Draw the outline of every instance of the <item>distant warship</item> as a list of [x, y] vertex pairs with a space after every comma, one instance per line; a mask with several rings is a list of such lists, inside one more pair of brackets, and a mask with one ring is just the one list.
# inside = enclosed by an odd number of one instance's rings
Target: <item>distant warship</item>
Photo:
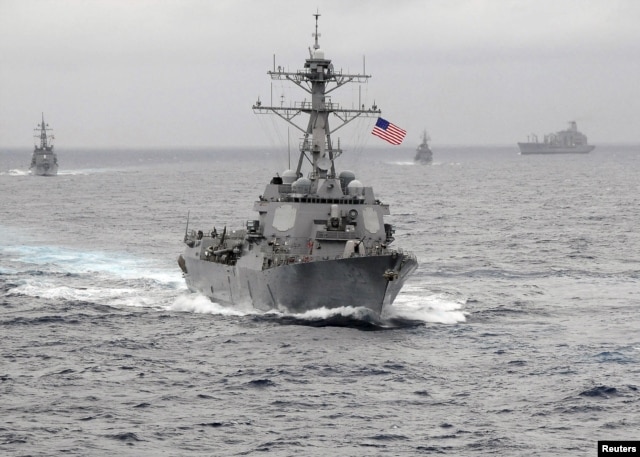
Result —
[[53, 151], [54, 147], [51, 141], [54, 139], [53, 135], [49, 135], [46, 133], [52, 130], [45, 123], [43, 113], [42, 115], [42, 123], [38, 125], [34, 131], [39, 133], [33, 136], [39, 140], [39, 144], [35, 145], [30, 168], [31, 174], [39, 176], [53, 176], [57, 175], [58, 169], [58, 163], [56, 153]]
[[414, 158], [414, 162], [423, 164], [427, 164], [432, 162], [433, 158], [433, 153], [429, 146], [428, 142], [430, 139], [427, 134], [426, 130], [424, 130], [421, 144], [417, 147], [416, 154]]
[[537, 137], [534, 133], [528, 138], [528, 142], [519, 142], [518, 144], [521, 154], [554, 154], [577, 153], [588, 153], [596, 147], [588, 144], [586, 136], [577, 130], [577, 123], [571, 120], [569, 129], [545, 135], [543, 142], [539, 142]]
[[[246, 228], [238, 230], [216, 229], [189, 231], [188, 220], [184, 240], [186, 247], [178, 262], [189, 289], [203, 294], [216, 302], [232, 304], [250, 304], [258, 310], [300, 313], [319, 308], [364, 307], [379, 316], [384, 306], [392, 304], [407, 278], [417, 267], [417, 260], [413, 254], [388, 247], [394, 240], [394, 228], [383, 221], [383, 216], [390, 214], [388, 205], [376, 199], [371, 187], [365, 187], [350, 170], [336, 173], [335, 160], [342, 152], [340, 145], [334, 146], [331, 133], [359, 116], [376, 117], [382, 112], [374, 105], [366, 110], [363, 104], [354, 109], [343, 109], [329, 98], [328, 93], [350, 82], [366, 82], [370, 75], [345, 73], [335, 69], [318, 44], [318, 13], [315, 17], [315, 43], [302, 70], [291, 72], [279, 66], [268, 72], [272, 79], [290, 81], [308, 93], [310, 98], [290, 106], [264, 106], [259, 98], [252, 108], [258, 114], [275, 113], [302, 132], [297, 168], [273, 177], [253, 206], [259, 217], [246, 222]], [[292, 120], [301, 113], [310, 116], [306, 128], [299, 126]], [[329, 129], [329, 114], [342, 121], [338, 127]], [[310, 167], [306, 176], [301, 172], [306, 159]]]

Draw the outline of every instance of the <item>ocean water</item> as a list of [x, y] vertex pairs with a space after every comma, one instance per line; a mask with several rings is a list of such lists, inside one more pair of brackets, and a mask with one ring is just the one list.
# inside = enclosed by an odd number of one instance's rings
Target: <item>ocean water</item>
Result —
[[595, 456], [597, 440], [640, 439], [640, 146], [600, 146], [587, 156], [519, 156], [515, 147], [434, 147], [435, 163], [426, 167], [412, 164], [412, 148], [394, 148], [346, 154], [337, 161], [340, 169], [352, 169], [365, 185], [372, 185], [379, 199], [390, 204], [397, 245], [415, 252], [421, 265], [391, 308], [376, 322], [352, 307], [293, 316], [228, 308], [187, 291], [177, 265], [188, 211], [192, 227], [241, 227], [254, 216], [253, 203], [273, 174], [287, 168], [283, 154], [253, 150], [59, 150], [60, 174], [55, 179], [28, 176], [29, 150], [0, 150], [0, 454], [10, 456], [330, 456], [405, 456], [409, 455], [502, 456]]

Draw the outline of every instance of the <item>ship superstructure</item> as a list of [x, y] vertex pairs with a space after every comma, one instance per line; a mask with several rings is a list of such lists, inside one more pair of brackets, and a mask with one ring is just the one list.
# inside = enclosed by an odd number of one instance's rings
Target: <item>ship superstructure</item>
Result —
[[[184, 239], [187, 248], [178, 260], [189, 288], [222, 303], [249, 304], [260, 310], [276, 309], [284, 312], [299, 313], [318, 308], [363, 307], [380, 316], [384, 306], [393, 302], [407, 278], [418, 267], [415, 255], [390, 247], [394, 239], [394, 227], [384, 222], [384, 216], [390, 214], [389, 206], [376, 199], [372, 188], [361, 183], [353, 172], [346, 170], [337, 173], [335, 161], [343, 151], [333, 143], [332, 133], [357, 117], [379, 117], [380, 111], [376, 106], [345, 109], [329, 97], [330, 92], [350, 82], [366, 82], [370, 75], [346, 73], [336, 70], [318, 44], [318, 14], [315, 14], [315, 41], [302, 70], [290, 72], [279, 66], [268, 72], [272, 79], [289, 81], [308, 93], [308, 99], [290, 106], [268, 106], [257, 100], [252, 109], [258, 114], [276, 114], [301, 132], [300, 153], [297, 166], [274, 176], [254, 205], [257, 217], [247, 222], [244, 228], [236, 230], [187, 230]], [[295, 124], [301, 115], [309, 115], [306, 127]], [[329, 122], [336, 119], [338, 125], [332, 129]]]
[[537, 135], [533, 134], [529, 137], [527, 142], [519, 142], [518, 144], [521, 154], [525, 155], [530, 154], [547, 154], [588, 153], [595, 149], [594, 145], [588, 145], [587, 136], [578, 131], [576, 122], [571, 120], [569, 129], [545, 135], [542, 142], [539, 141]]
[[38, 141], [34, 147], [30, 168], [31, 174], [39, 176], [57, 176], [58, 168], [57, 156], [54, 150], [53, 142], [54, 136], [48, 132], [52, 131], [45, 122], [43, 112], [42, 115], [42, 122], [33, 130], [37, 133], [34, 136]]

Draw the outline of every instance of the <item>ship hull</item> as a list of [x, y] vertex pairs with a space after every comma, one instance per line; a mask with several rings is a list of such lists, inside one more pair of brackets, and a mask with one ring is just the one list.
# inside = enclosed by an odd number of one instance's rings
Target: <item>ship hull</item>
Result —
[[30, 169], [31, 174], [37, 176], [56, 176], [58, 172], [58, 166], [56, 165], [51, 165], [47, 167], [40, 165], [37, 166]]
[[433, 159], [433, 154], [430, 148], [422, 146], [420, 146], [417, 150], [414, 160], [415, 163], [426, 164], [430, 164]]
[[33, 154], [30, 169], [30, 174], [37, 176], [56, 176], [58, 172], [58, 163], [56, 154], [50, 149], [36, 149]]
[[415, 257], [399, 253], [375, 256], [355, 257], [322, 261], [302, 262], [261, 270], [236, 265], [232, 266], [206, 261], [191, 257], [188, 251], [180, 258], [185, 270], [184, 277], [190, 290], [204, 294], [213, 301], [236, 305], [250, 305], [261, 311], [275, 310], [297, 314], [320, 308], [332, 309], [346, 306], [355, 307], [364, 307], [379, 315], [385, 305], [392, 304], [407, 278], [418, 267]]
[[414, 158], [414, 162], [420, 164], [431, 164], [433, 160], [431, 155], [424, 155], [422, 156], [417, 156]]
[[518, 143], [521, 155], [542, 154], [585, 154], [590, 152], [596, 147], [592, 145], [585, 145], [570, 147], [556, 147], [548, 145], [544, 143]]

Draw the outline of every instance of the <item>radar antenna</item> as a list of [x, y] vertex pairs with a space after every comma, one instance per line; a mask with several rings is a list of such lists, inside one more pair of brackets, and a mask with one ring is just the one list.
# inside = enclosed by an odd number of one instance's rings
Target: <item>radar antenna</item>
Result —
[[[310, 35], [315, 39], [315, 41], [313, 45], [313, 49], [320, 49], [320, 45], [318, 42], [318, 37], [322, 36], [322, 34], [318, 32], [318, 18], [320, 17], [320, 13], [319, 10], [315, 10], [317, 11], [312, 15], [316, 17], [316, 31]], [[311, 52], [311, 48], [309, 48], [309, 57], [313, 58], [313, 52]]]
[[312, 15], [315, 17], [315, 33], [313, 33], [313, 35], [315, 39], [314, 49], [319, 49], [320, 45], [319, 47], [318, 39], [321, 35], [318, 31], [318, 18], [321, 16], [318, 9], [317, 12]]

